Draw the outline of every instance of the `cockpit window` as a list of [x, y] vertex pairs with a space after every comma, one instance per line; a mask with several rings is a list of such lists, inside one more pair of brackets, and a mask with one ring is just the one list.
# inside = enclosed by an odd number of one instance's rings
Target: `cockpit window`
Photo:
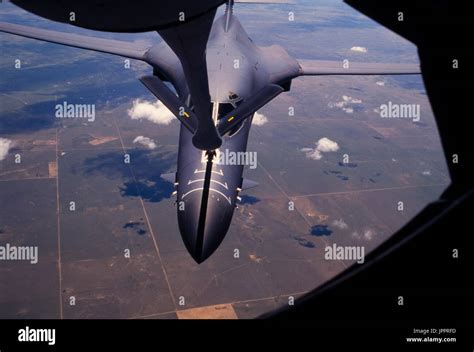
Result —
[[232, 92], [229, 92], [229, 96], [228, 96], [230, 101], [236, 101], [240, 98], [239, 97], [236, 93]]

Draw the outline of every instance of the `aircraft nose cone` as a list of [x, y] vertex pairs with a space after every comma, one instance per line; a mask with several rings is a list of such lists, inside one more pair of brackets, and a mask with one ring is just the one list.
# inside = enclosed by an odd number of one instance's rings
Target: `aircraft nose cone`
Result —
[[[178, 210], [178, 220], [181, 236], [189, 253], [198, 264], [203, 262], [212, 255], [222, 242], [229, 228], [232, 217], [234, 207], [227, 199], [220, 195], [210, 192], [208, 197], [207, 202], [202, 202], [202, 192], [195, 192], [185, 197], [184, 210]], [[203, 206], [201, 208], [201, 201]]]

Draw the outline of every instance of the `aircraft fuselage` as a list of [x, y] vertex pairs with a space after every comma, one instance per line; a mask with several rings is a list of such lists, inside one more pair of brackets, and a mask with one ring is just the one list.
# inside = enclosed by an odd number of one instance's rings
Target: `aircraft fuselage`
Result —
[[[178, 223], [181, 235], [186, 247], [198, 264], [208, 258], [217, 248], [224, 238], [229, 228], [242, 186], [244, 165], [241, 159], [249, 161], [251, 157], [246, 148], [253, 116], [250, 116], [237, 127], [222, 137], [223, 143], [218, 150], [206, 152], [194, 147], [192, 143], [192, 133], [182, 126], [180, 129], [178, 163], [175, 182], [177, 194]], [[299, 65], [281, 47], [275, 46], [264, 48], [257, 47], [248, 36], [237, 19], [233, 15], [226, 32], [225, 15], [215, 20], [207, 46], [207, 62], [211, 100], [213, 104], [212, 116], [216, 124], [225, 123], [221, 118], [244, 100], [269, 83], [286, 84], [282, 80], [298, 73]], [[182, 99], [186, 99], [187, 89], [182, 84], [180, 69], [174, 67], [175, 77], [169, 77]], [[244, 156], [233, 163], [219, 162], [226, 159], [218, 157], [221, 153]]]

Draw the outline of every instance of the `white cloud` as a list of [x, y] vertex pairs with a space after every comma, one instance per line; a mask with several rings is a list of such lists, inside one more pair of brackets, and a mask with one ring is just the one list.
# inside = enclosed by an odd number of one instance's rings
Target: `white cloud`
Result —
[[334, 103], [335, 102], [330, 102], [328, 103], [328, 107], [332, 108], [336, 107], [341, 109], [345, 112], [349, 114], [355, 113], [354, 112], [354, 110], [353, 105], [362, 104], [362, 100], [360, 99], [354, 98], [350, 96], [343, 95], [342, 97], [342, 101]]
[[430, 176], [431, 175], [431, 171], [430, 170], [426, 170], [422, 172], [422, 175], [426, 176]]
[[[319, 160], [323, 157], [322, 156], [321, 152], [316, 149], [311, 149], [310, 147], [310, 151], [306, 152], [306, 157], [315, 160]], [[304, 148], [302, 149], [306, 149], [308, 148]]]
[[371, 241], [375, 236], [376, 235], [374, 230], [370, 229], [366, 229], [361, 233], [355, 231], [352, 233], [352, 237], [353, 237], [360, 240], [363, 239], [367, 241]]
[[336, 103], [330, 102], [328, 103], [328, 107], [332, 108], [336, 107], [338, 108], [342, 108], [347, 104], [343, 101], [339, 102]]
[[367, 48], [359, 46], [354, 46], [349, 50], [362, 53], [367, 53]]
[[376, 85], [380, 86], [384, 86], [385, 84], [386, 83], [382, 81], [378, 81], [377, 80]]
[[323, 157], [322, 153], [333, 152], [338, 151], [339, 147], [337, 143], [325, 137], [323, 137], [315, 143], [317, 147], [313, 148], [303, 148], [299, 151], [305, 152], [306, 153], [306, 157], [315, 160], [319, 160]]
[[332, 225], [340, 229], [348, 229], [348, 225], [345, 223], [343, 219], [337, 219], [339, 220], [334, 220], [332, 223]]
[[252, 122], [252, 125], [261, 126], [268, 122], [268, 118], [264, 115], [257, 112], [255, 112]]
[[375, 232], [373, 230], [369, 229], [367, 230], [365, 230], [363, 234], [363, 238], [368, 241], [370, 241], [374, 238], [375, 234]]
[[300, 151], [303, 152], [308, 152], [313, 151], [313, 148], [312, 148], [304, 147], [306, 148], [301, 148]]
[[347, 113], [350, 114], [352, 114], [354, 111], [355, 110], [351, 107], [345, 107], [347, 108], [343, 108], [342, 110]]
[[133, 119], [145, 119], [157, 124], [169, 125], [175, 118], [174, 116], [168, 109], [161, 101], [157, 101], [152, 103], [138, 99], [133, 101], [133, 107], [128, 110], [128, 115]]
[[0, 161], [5, 159], [10, 149], [13, 145], [13, 143], [11, 140], [4, 138], [0, 138]]
[[348, 103], [357, 104], [361, 104], [362, 102], [362, 100], [361, 99], [357, 99], [349, 96], [343, 95], [342, 97], [344, 102]]
[[325, 137], [323, 138], [321, 138], [316, 144], [317, 146], [316, 150], [317, 149], [322, 152], [334, 152], [338, 150], [339, 148], [338, 144], [335, 142]]
[[157, 146], [153, 139], [151, 139], [147, 137], [141, 136], [137, 136], [133, 141], [133, 143], [138, 143], [147, 147], [150, 149], [155, 149]]

